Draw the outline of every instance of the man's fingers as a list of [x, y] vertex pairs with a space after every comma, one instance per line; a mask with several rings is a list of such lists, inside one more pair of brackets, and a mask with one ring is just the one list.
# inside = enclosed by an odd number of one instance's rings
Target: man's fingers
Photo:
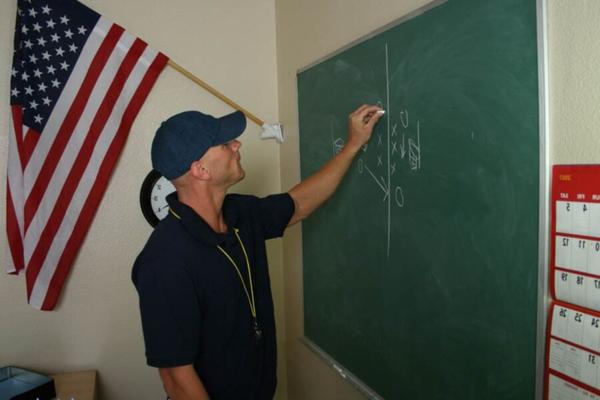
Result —
[[379, 113], [376, 111], [370, 114], [365, 118], [364, 123], [367, 128], [372, 129], [373, 127], [379, 120], [383, 115], [383, 113]]
[[362, 122], [366, 124], [370, 121], [374, 119], [373, 117], [375, 116], [375, 122], [384, 114], [379, 112], [379, 111], [383, 111], [380, 107], [376, 106], [369, 106], [363, 111], [364, 115], [362, 117]]
[[382, 110], [381, 107], [380, 107], [376, 105], [369, 105], [362, 109], [360, 113], [363, 114], [368, 114], [373, 113], [377, 111]]
[[358, 128], [360, 126], [365, 127], [372, 131], [373, 127], [382, 116], [383, 115], [383, 111], [381, 107], [376, 105], [363, 104], [350, 114], [349, 118], [352, 124]]
[[351, 117], [360, 115], [366, 108], [370, 107], [370, 105], [366, 104], [364, 104], [359, 107], [353, 112], [350, 115]]
[[367, 125], [372, 126], [374, 126], [377, 122], [384, 114], [378, 112], [379, 110], [372, 113], [368, 121], [367, 120]]

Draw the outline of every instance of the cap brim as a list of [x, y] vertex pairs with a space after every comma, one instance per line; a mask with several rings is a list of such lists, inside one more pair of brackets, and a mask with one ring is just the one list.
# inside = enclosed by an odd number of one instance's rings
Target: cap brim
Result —
[[246, 117], [241, 111], [237, 111], [219, 118], [219, 129], [218, 131], [215, 145], [226, 143], [239, 137], [244, 131], [246, 127]]

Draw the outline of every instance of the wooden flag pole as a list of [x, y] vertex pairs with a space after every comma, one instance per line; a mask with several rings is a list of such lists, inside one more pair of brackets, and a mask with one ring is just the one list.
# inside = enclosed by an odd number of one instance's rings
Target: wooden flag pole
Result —
[[170, 59], [169, 58], [168, 64], [173, 68], [189, 79], [209, 92], [214, 95], [233, 108], [240, 111], [245, 114], [247, 118], [251, 120], [261, 127], [265, 124], [264, 121], [259, 118], [230, 99], [208, 84], [181, 66]]

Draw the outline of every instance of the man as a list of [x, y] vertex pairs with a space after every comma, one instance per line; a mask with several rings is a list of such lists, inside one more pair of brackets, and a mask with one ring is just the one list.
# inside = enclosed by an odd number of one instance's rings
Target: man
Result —
[[134, 264], [132, 278], [139, 295], [147, 363], [158, 368], [167, 394], [174, 400], [272, 399], [276, 385], [276, 342], [274, 315], [264, 240], [282, 236], [285, 228], [307, 217], [332, 195], [360, 149], [370, 139], [373, 128], [383, 113], [378, 106], [364, 105], [349, 115], [349, 134], [345, 147], [319, 171], [286, 193], [260, 198], [226, 193], [229, 187], [244, 178], [245, 173], [240, 163], [240, 143], [236, 138], [245, 130], [246, 122], [242, 112], [236, 112], [218, 119], [195, 111], [181, 112], [162, 123], [153, 140], [151, 152], [153, 167], [173, 182], [177, 193], [168, 197], [169, 215], [158, 225]]

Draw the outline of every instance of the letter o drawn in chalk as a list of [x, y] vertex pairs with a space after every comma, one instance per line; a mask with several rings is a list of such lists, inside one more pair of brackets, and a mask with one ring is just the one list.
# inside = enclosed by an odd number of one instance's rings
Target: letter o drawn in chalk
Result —
[[403, 207], [404, 205], [404, 197], [402, 188], [399, 186], [398, 185], [395, 189], [395, 201], [398, 207]]

